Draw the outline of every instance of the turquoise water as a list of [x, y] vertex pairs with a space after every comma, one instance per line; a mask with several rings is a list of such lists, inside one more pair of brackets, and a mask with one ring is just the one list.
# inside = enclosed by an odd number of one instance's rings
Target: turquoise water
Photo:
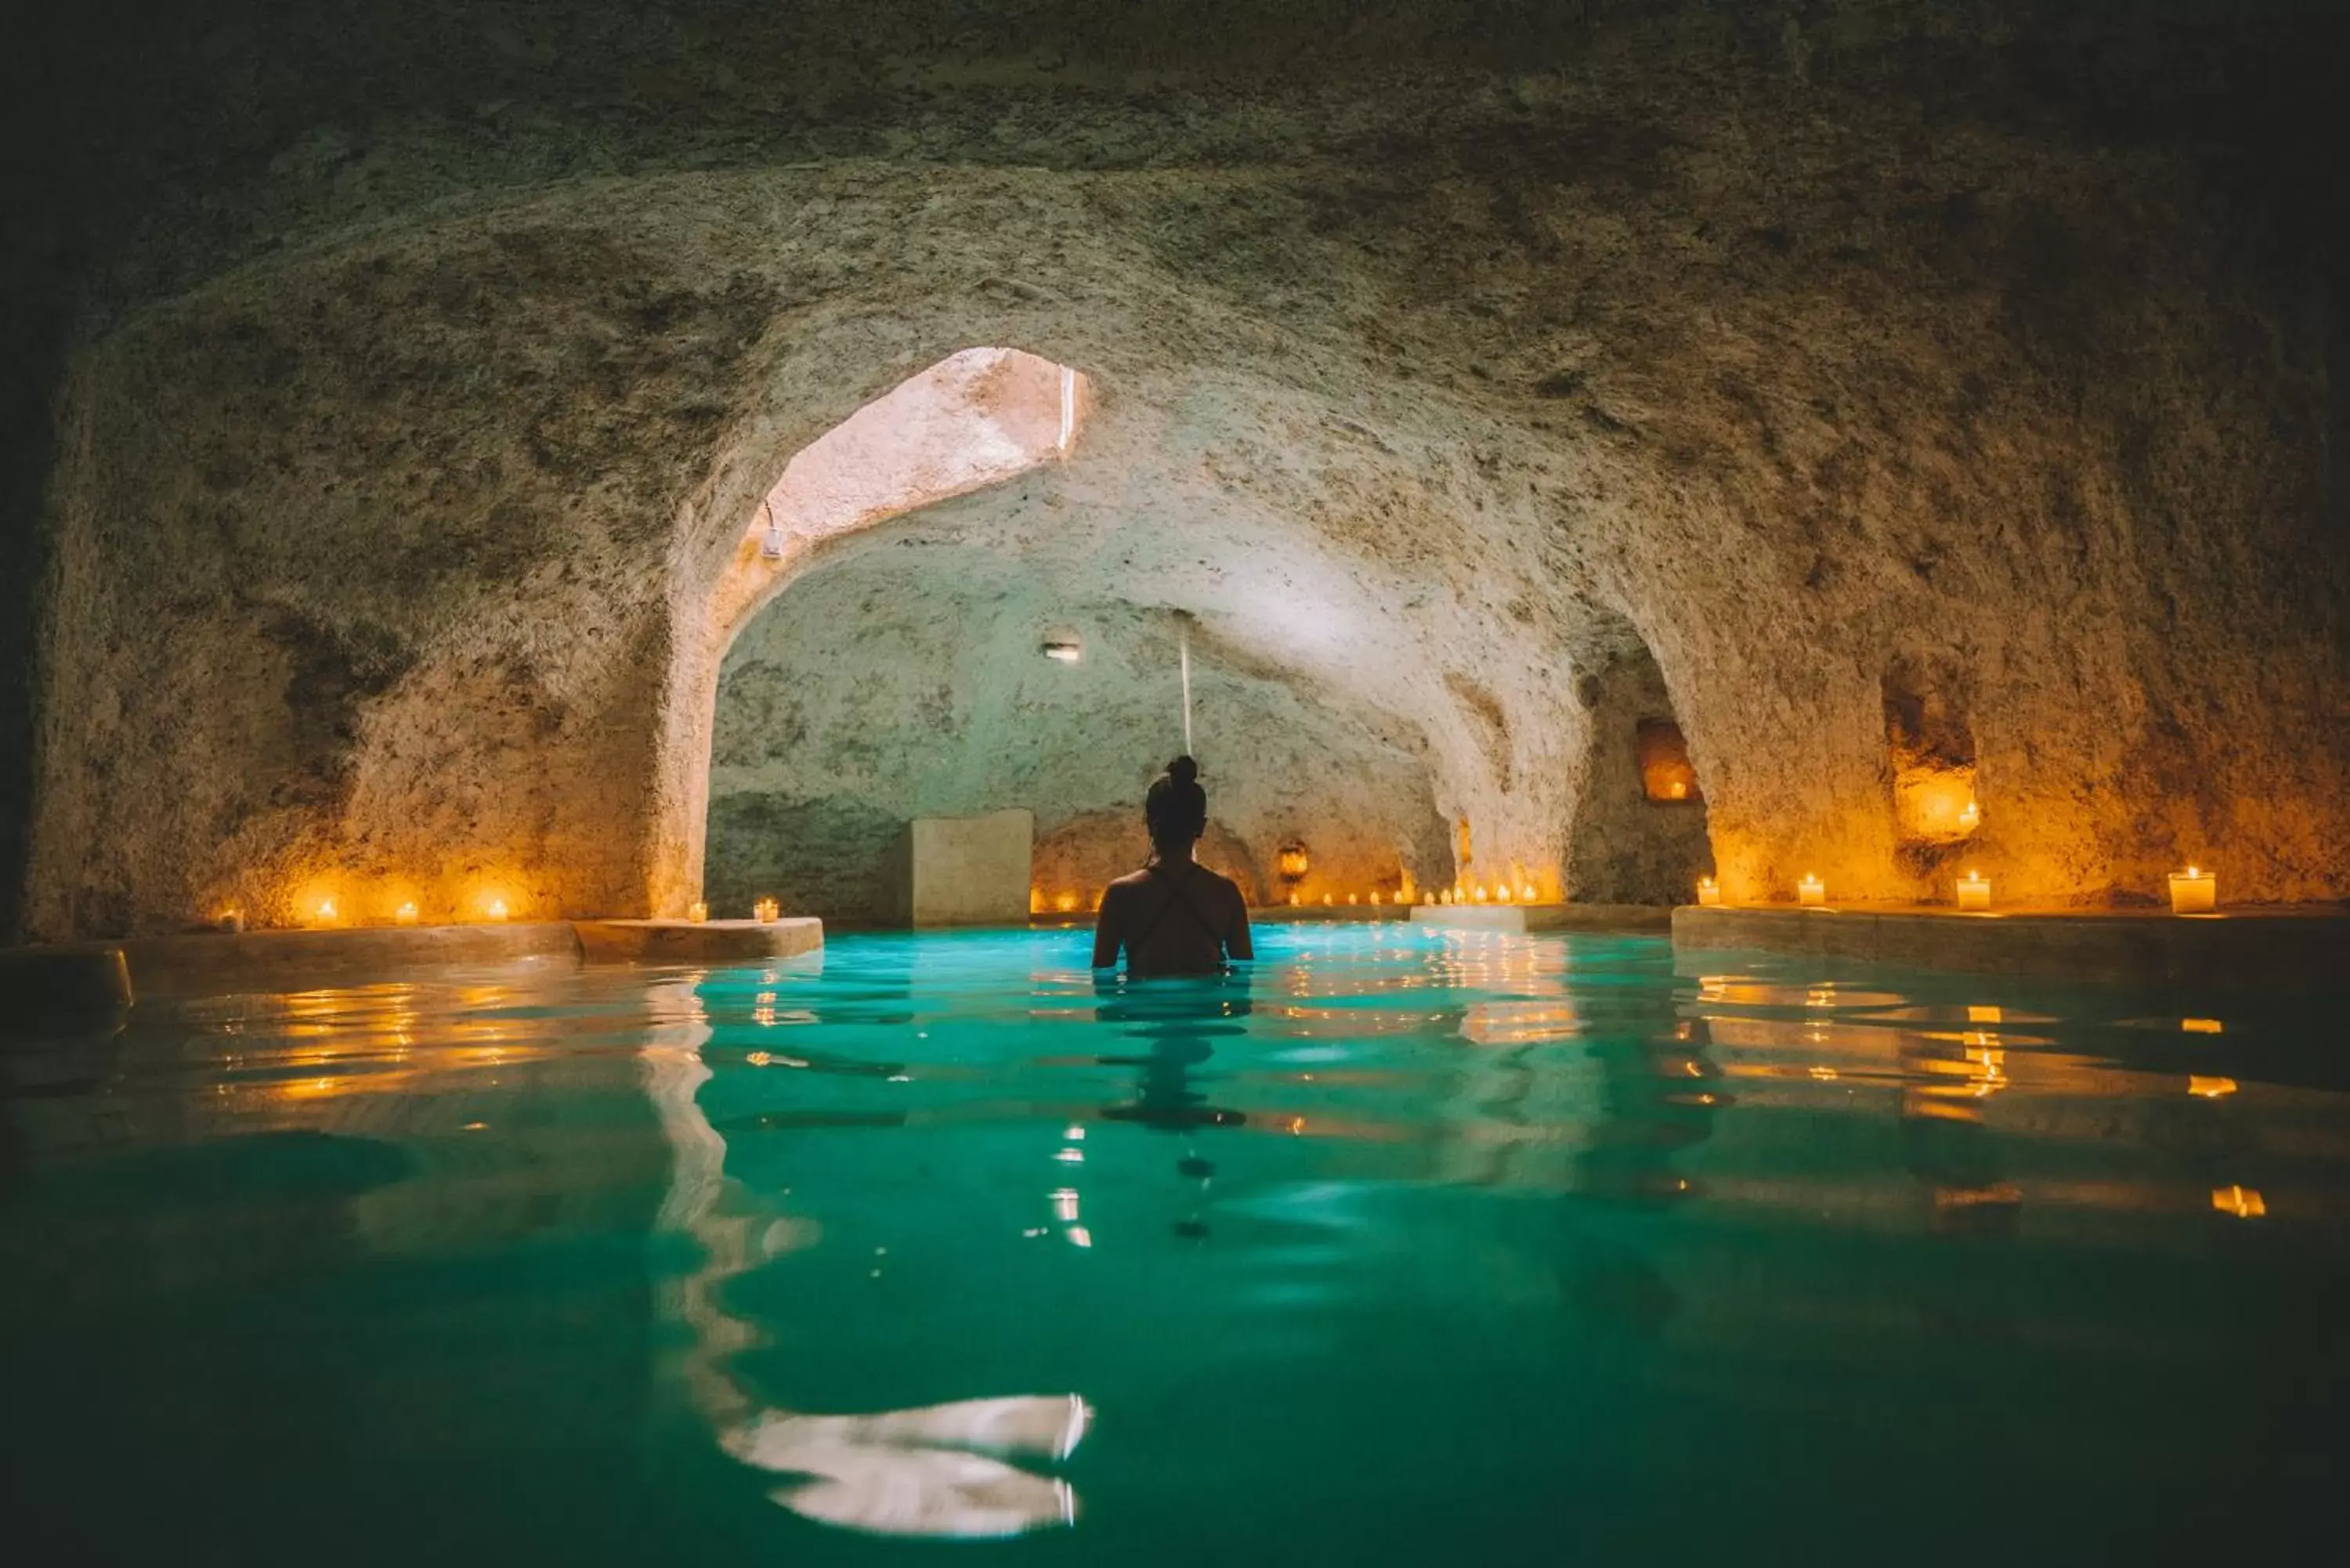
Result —
[[883, 1564], [967, 1555], [1041, 1563], [1827, 1563], [2278, 1559], [2330, 1509], [2342, 1469], [2350, 1062], [2320, 1010], [1711, 956], [1679, 974], [1660, 940], [1451, 934], [1344, 926], [1269, 930], [1245, 979], [1098, 987], [1078, 931], [837, 939], [820, 961], [694, 975], [557, 969], [141, 1008], [120, 1035], [0, 1054], [0, 1293], [10, 1562]]

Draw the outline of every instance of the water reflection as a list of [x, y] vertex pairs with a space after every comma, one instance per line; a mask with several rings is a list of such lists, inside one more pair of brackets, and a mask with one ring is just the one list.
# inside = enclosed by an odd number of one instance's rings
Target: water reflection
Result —
[[1131, 1123], [1181, 1138], [1183, 1153], [1173, 1162], [1176, 1175], [1185, 1184], [1186, 1213], [1170, 1223], [1175, 1234], [1197, 1241], [1209, 1236], [1205, 1210], [1216, 1167], [1201, 1153], [1196, 1135], [1206, 1129], [1244, 1127], [1250, 1118], [1245, 1111], [1211, 1104], [1193, 1077], [1215, 1054], [1215, 1042], [1244, 1040], [1253, 1007], [1246, 971], [1235, 974], [1200, 979], [1132, 980], [1106, 971], [1095, 971], [1097, 1021], [1146, 1045], [1143, 1054], [1109, 1054], [1097, 1058], [1102, 1066], [1139, 1069], [1133, 1097], [1101, 1109], [1104, 1119]]
[[[754, 1324], [727, 1311], [721, 1297], [730, 1279], [811, 1237], [806, 1229], [761, 1207], [761, 1194], [731, 1189], [724, 1170], [728, 1147], [698, 1104], [697, 1093], [712, 1076], [702, 1055], [713, 1033], [702, 1010], [700, 975], [664, 983], [677, 1020], [651, 1031], [642, 1054], [645, 1086], [675, 1156], [675, 1173], [657, 1226], [692, 1238], [702, 1251], [699, 1266], [664, 1286], [663, 1314], [690, 1332], [683, 1377], [693, 1403], [726, 1451], [749, 1467], [795, 1479], [768, 1496], [805, 1518], [881, 1535], [991, 1539], [1076, 1521], [1076, 1496], [1066, 1481], [1013, 1461], [1058, 1462], [1072, 1455], [1090, 1423], [1092, 1411], [1076, 1394], [982, 1398], [872, 1413], [823, 1416], [764, 1406], [735, 1377], [733, 1363], [763, 1339]], [[826, 1065], [853, 1076], [878, 1075], [848, 1060]], [[793, 1059], [795, 1065], [815, 1066], [813, 1055]]]

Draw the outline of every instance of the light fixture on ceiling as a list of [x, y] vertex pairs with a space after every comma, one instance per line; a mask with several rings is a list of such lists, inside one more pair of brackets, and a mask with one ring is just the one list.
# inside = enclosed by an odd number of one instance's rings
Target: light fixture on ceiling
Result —
[[1042, 651], [1046, 658], [1064, 663], [1076, 663], [1082, 659], [1082, 644], [1075, 636], [1054, 636], [1046, 639], [1042, 645]]
[[784, 535], [780, 524], [774, 513], [771, 503], [763, 502], [763, 514], [764, 521], [761, 547], [762, 556], [768, 560], [779, 560], [784, 556]]

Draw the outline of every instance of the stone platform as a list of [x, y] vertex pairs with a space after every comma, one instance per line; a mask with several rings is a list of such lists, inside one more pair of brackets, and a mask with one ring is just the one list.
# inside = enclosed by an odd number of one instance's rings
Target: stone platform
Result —
[[2308, 992], [2350, 982], [2350, 909], [2339, 905], [2246, 909], [2179, 917], [2164, 911], [2019, 909], [1973, 913], [1925, 909], [1682, 908], [1670, 912], [1676, 950], [1756, 950], [1983, 973], [2032, 974], [2094, 981]]
[[1665, 906], [1611, 904], [1471, 904], [1413, 905], [1409, 914], [1414, 923], [1443, 929], [1535, 932], [1563, 931], [1664, 932], [1670, 928], [1673, 911]]
[[574, 922], [580, 955], [588, 962], [708, 963], [714, 964], [747, 963], [811, 952], [823, 947], [824, 930], [822, 920], [801, 916], [764, 922], [747, 919], [693, 922], [654, 919], [628, 919]]

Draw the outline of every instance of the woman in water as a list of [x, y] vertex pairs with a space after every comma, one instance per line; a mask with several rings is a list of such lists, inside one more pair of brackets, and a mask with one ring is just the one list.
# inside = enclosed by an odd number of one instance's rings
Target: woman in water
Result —
[[1095, 969], [1114, 967], [1122, 945], [1130, 977], [1215, 973], [1227, 961], [1253, 958], [1244, 898], [1234, 882], [1195, 863], [1193, 852], [1208, 821], [1205, 796], [1197, 781], [1197, 764], [1189, 755], [1177, 757], [1148, 791], [1143, 812], [1155, 853], [1144, 868], [1110, 883], [1100, 906], [1093, 957]]

